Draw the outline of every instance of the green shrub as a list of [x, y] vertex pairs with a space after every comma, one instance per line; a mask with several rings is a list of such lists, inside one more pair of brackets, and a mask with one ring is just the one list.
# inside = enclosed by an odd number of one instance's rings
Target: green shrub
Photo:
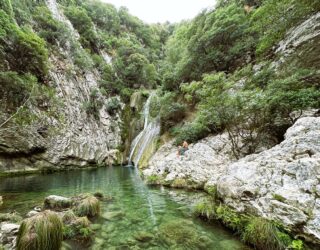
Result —
[[111, 98], [110, 99], [106, 104], [106, 108], [108, 113], [113, 116], [114, 115], [118, 112], [121, 107], [121, 104], [117, 97], [113, 97]]
[[[21, 30], [2, 9], [0, 10], [0, 56], [2, 60], [1, 64], [6, 61], [10, 65], [10, 70], [19, 72], [20, 73], [31, 73], [35, 75], [40, 78], [42, 78], [47, 74], [48, 70], [48, 53], [45, 41], [38, 36], [30, 29], [25, 28]], [[0, 68], [4, 68], [3, 64]], [[19, 60], [15, 59], [19, 57]]]
[[12, 17], [13, 15], [13, 9], [11, 3], [11, 1], [9, 0], [0, 0], [0, 9], [4, 11], [7, 14]]
[[69, 33], [67, 28], [65, 24], [53, 18], [51, 13], [47, 7], [42, 6], [36, 8], [34, 13], [33, 16], [34, 20], [36, 23], [36, 29], [40, 37], [41, 37], [51, 44], [59, 44], [63, 46], [68, 40], [69, 38]]
[[17, 240], [17, 250], [29, 250], [40, 249], [55, 250], [59, 250], [61, 246], [63, 237], [63, 226], [62, 222], [57, 214], [53, 212], [49, 211], [45, 211], [41, 213], [25, 220], [22, 223], [19, 230]]
[[64, 12], [73, 25], [78, 31], [80, 35], [80, 42], [83, 46], [84, 47], [90, 49], [92, 52], [97, 53], [99, 52], [100, 42], [99, 38], [94, 28], [93, 22], [92, 21], [87, 12], [84, 8], [77, 6], [68, 6], [65, 10]]
[[179, 127], [175, 127], [173, 130], [173, 134], [175, 137], [175, 145], [179, 145], [183, 143], [183, 141], [187, 141], [188, 143], [192, 143], [197, 141], [203, 138], [209, 134], [210, 130], [206, 125], [196, 121], [192, 122], [191, 122], [184, 124], [185, 125]]
[[99, 90], [97, 89], [91, 89], [90, 95], [88, 101], [83, 103], [83, 107], [85, 111], [86, 111], [88, 115], [94, 115], [92, 116], [96, 119], [99, 119], [99, 112], [103, 105], [103, 103], [99, 96]]
[[159, 101], [155, 103], [151, 106], [151, 114], [156, 115], [154, 114], [159, 114], [159, 109], [160, 111], [161, 129], [163, 133], [181, 121], [185, 118], [187, 108], [185, 104], [179, 102], [176, 94], [171, 92], [165, 92], [159, 99]]

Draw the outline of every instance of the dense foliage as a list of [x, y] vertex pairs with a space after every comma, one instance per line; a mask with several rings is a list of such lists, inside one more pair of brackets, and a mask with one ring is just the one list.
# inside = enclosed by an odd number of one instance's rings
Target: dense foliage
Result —
[[280, 61], [276, 52], [277, 45], [291, 28], [300, 24], [313, 14], [320, 10], [319, 0], [218, 0], [215, 8], [202, 11], [196, 18], [173, 25], [169, 24], [146, 24], [131, 14], [123, 7], [117, 9], [112, 5], [96, 0], [58, 0], [59, 8], [73, 25], [74, 31], [58, 18], [54, 17], [43, 0], [35, 1], [0, 0], [0, 65], [2, 94], [8, 98], [16, 97], [6, 109], [11, 112], [24, 101], [31, 86], [43, 86], [48, 82], [49, 54], [59, 54], [60, 49], [68, 50], [74, 65], [66, 67], [66, 73], [98, 70], [101, 76], [98, 89], [92, 89], [89, 100], [83, 103], [83, 109], [97, 117], [100, 109], [104, 106], [112, 116], [121, 108], [117, 95], [121, 96], [122, 101], [129, 102], [131, 95], [135, 90], [158, 88], [158, 100], [153, 106], [154, 113], [160, 114], [162, 133], [169, 132], [176, 137], [176, 143], [186, 140], [194, 142], [212, 133], [227, 131], [234, 144], [234, 154], [238, 157], [242, 153], [238, 139], [239, 135], [245, 141], [246, 153], [254, 152], [260, 142], [267, 140], [281, 141], [285, 131], [297, 118], [302, 111], [311, 107], [320, 107], [319, 77], [317, 57], [307, 61], [300, 58], [286, 62], [279, 67], [273, 62]]
[[[265, 141], [280, 142], [283, 138], [284, 133], [306, 108], [320, 108], [320, 93], [318, 64], [302, 64], [303, 60], [299, 57], [299, 65], [290, 60], [278, 67], [274, 62], [279, 60], [275, 51], [280, 40], [284, 39], [290, 28], [297, 26], [313, 14], [320, 10], [318, 1], [308, 0], [301, 1], [293, 0], [276, 1], [272, 0], [248, 1], [220, 0], [217, 4], [216, 9], [204, 11], [191, 21], [180, 23], [176, 28], [166, 44], [165, 57], [161, 62], [162, 89], [165, 97], [174, 93], [177, 98], [162, 107], [165, 114], [162, 129], [169, 130], [176, 138], [176, 143], [180, 144], [184, 140], [194, 142], [212, 133], [227, 131], [233, 143], [235, 157], [254, 152], [258, 146]], [[188, 105], [187, 109], [196, 111], [192, 118], [181, 123], [180, 119], [167, 126], [166, 122], [171, 115], [175, 117], [184, 116], [185, 110], [181, 110], [177, 116], [175, 106], [180, 105]]]

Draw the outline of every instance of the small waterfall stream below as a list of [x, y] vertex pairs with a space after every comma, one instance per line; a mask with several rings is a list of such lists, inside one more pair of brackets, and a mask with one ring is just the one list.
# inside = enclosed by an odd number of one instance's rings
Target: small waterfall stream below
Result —
[[150, 147], [152, 147], [154, 142], [159, 135], [160, 131], [160, 117], [152, 118], [150, 114], [150, 109], [152, 98], [156, 98], [155, 93], [152, 92], [148, 98], [144, 106], [143, 111], [144, 123], [144, 127], [142, 131], [136, 136], [132, 143], [129, 158], [129, 164], [134, 164], [135, 167], [138, 167], [139, 163], [141, 160], [144, 154], [148, 149]]

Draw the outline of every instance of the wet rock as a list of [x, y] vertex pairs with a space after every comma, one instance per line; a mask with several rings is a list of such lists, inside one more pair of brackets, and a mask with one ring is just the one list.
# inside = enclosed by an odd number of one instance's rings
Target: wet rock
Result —
[[15, 248], [17, 235], [20, 227], [18, 224], [8, 223], [4, 222], [0, 224], [0, 247], [2, 243], [3, 244], [5, 249], [10, 249], [10, 250]]
[[72, 200], [69, 198], [64, 197], [55, 195], [51, 195], [47, 197], [46, 196], [44, 203], [44, 207], [47, 209], [63, 209], [71, 207], [72, 203]]
[[34, 216], [38, 214], [39, 214], [39, 212], [32, 210], [33, 211], [29, 211], [26, 216], [27, 217], [29, 218]]
[[111, 212], [106, 212], [102, 214], [102, 217], [107, 220], [118, 220], [124, 217], [126, 215], [121, 211], [113, 211]]
[[150, 233], [144, 231], [141, 231], [137, 232], [134, 236], [134, 238], [138, 241], [143, 242], [147, 242], [153, 239], [154, 235]]

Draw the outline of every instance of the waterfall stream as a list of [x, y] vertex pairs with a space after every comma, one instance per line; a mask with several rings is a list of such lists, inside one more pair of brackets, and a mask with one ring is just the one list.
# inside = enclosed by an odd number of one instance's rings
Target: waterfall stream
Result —
[[133, 141], [131, 147], [131, 149], [129, 157], [129, 164], [133, 163], [135, 167], [137, 167], [142, 157], [149, 147], [151, 147], [155, 139], [156, 139], [160, 132], [160, 119], [159, 117], [153, 118], [150, 116], [150, 108], [151, 100], [155, 97], [155, 93], [151, 93], [149, 97], [144, 106], [143, 110], [144, 124], [144, 128], [137, 136]]

